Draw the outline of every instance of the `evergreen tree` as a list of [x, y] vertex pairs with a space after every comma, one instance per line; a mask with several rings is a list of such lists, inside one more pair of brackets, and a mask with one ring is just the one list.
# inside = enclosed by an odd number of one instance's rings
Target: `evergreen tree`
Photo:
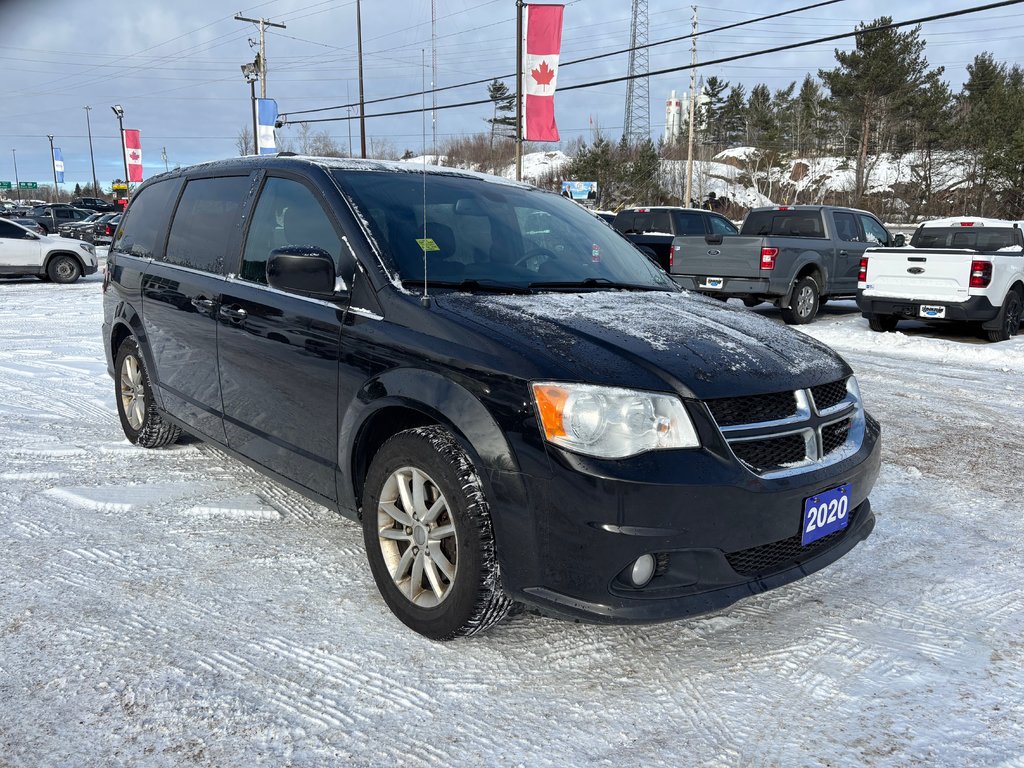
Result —
[[746, 96], [744, 86], [736, 85], [730, 88], [722, 108], [720, 119], [722, 127], [722, 137], [724, 146], [732, 146], [744, 142], [746, 138]]
[[516, 120], [515, 116], [516, 102], [516, 97], [504, 82], [496, 78], [487, 84], [488, 98], [493, 102], [492, 118], [485, 120], [490, 126], [491, 143], [492, 147], [495, 135], [507, 138], [514, 138], [516, 134]]
[[724, 142], [725, 131], [722, 118], [726, 100], [725, 93], [729, 88], [729, 83], [716, 76], [710, 76], [704, 83], [702, 91], [705, 98], [698, 102], [700, 108], [695, 123], [705, 138], [719, 149]]

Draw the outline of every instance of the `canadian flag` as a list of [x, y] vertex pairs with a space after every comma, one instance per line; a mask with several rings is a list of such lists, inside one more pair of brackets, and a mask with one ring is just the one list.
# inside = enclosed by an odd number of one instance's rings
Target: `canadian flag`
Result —
[[529, 4], [524, 7], [522, 79], [524, 97], [523, 134], [527, 141], [560, 141], [554, 114], [554, 95], [556, 88], [561, 39], [562, 22], [564, 6]]
[[124, 150], [129, 177], [128, 182], [141, 182], [143, 177], [142, 154], [140, 136], [140, 131], [135, 129], [124, 129]]

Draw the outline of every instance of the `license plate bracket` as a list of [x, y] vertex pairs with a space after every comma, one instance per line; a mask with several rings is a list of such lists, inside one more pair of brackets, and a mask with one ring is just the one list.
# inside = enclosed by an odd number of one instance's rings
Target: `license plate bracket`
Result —
[[946, 307], [942, 305], [921, 305], [919, 308], [919, 316], [928, 319], [944, 319], [946, 316]]
[[701, 285], [701, 288], [717, 290], [722, 288], [724, 284], [724, 279], [720, 277], [715, 277], [707, 276]]

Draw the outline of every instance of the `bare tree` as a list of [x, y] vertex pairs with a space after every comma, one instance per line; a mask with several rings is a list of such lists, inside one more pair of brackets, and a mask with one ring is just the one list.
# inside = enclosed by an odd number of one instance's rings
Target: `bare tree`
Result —
[[254, 144], [251, 129], [247, 126], [243, 126], [239, 131], [236, 138], [236, 146], [240, 156], [252, 154], [254, 148]]

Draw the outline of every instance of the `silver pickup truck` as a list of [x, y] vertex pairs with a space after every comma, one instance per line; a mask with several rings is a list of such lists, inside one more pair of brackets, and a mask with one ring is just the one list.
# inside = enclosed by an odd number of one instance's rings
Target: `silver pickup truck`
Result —
[[830, 298], [851, 298], [856, 297], [859, 265], [864, 251], [870, 247], [901, 247], [904, 243], [904, 235], [893, 235], [870, 213], [861, 210], [828, 206], [801, 205], [760, 208], [750, 211], [737, 235], [678, 236], [673, 240], [671, 275], [684, 288], [723, 298], [740, 297], [749, 307], [767, 301], [781, 308], [784, 321], [790, 324], [805, 324], [814, 319], [822, 302]]

